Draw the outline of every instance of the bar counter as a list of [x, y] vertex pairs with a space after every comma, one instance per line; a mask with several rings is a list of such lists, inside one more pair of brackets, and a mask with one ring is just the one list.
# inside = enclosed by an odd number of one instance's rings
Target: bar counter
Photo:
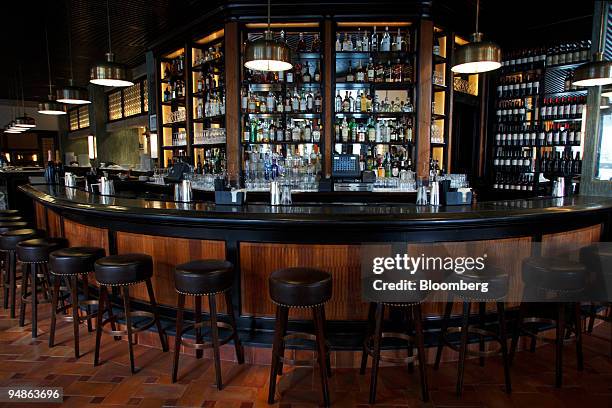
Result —
[[[326, 307], [331, 342], [335, 350], [360, 350], [367, 314], [367, 304], [361, 300], [360, 244], [369, 243], [388, 247], [433, 242], [477, 241], [489, 246], [494, 241], [504, 243], [503, 249], [513, 258], [529, 257], [530, 242], [573, 245], [609, 240], [612, 221], [612, 198], [580, 196], [482, 202], [469, 206], [419, 207], [412, 204], [300, 203], [287, 207], [273, 207], [264, 203], [253, 203], [242, 206], [218, 206], [210, 202], [184, 203], [145, 198], [101, 196], [78, 189], [46, 185], [27, 185], [19, 188], [34, 201], [38, 229], [46, 229], [49, 236], [64, 236], [72, 246], [85, 245], [103, 247], [109, 253], [147, 253], [153, 257], [155, 270], [153, 280], [156, 295], [166, 317], [173, 318], [176, 301], [173, 278], [173, 266], [195, 259], [210, 258], [227, 259], [235, 265], [236, 288], [233, 292], [234, 307], [239, 311], [238, 324], [245, 343], [254, 346], [268, 346], [271, 342], [274, 317], [274, 306], [268, 298], [267, 277], [275, 269], [291, 266], [313, 266], [329, 271], [334, 279], [333, 297]], [[434, 332], [443, 306], [440, 302], [425, 305], [426, 329]], [[301, 319], [306, 316], [301, 310], [292, 310], [290, 317], [295, 328], [306, 325]], [[146, 299], [146, 290], [137, 288], [132, 296], [138, 301]]]

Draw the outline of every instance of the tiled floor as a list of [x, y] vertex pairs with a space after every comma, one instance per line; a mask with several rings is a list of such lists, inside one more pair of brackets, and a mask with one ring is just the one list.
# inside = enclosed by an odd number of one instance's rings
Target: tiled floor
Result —
[[[92, 365], [94, 338], [83, 325], [81, 333], [81, 351], [84, 355], [77, 361], [73, 358], [71, 322], [60, 323], [54, 348], [48, 349], [49, 308], [41, 305], [38, 340], [31, 340], [29, 325], [19, 329], [16, 321], [9, 319], [6, 311], [0, 309], [0, 387], [23, 385], [52, 386], [64, 387], [65, 407], [157, 407], [190, 406], [247, 408], [252, 407], [266, 407], [269, 368], [264, 365], [239, 365], [229, 362], [221, 362], [225, 385], [224, 391], [217, 391], [214, 385], [214, 368], [209, 359], [198, 360], [188, 355], [181, 356], [180, 383], [170, 384], [171, 353], [163, 353], [159, 349], [136, 345], [136, 365], [143, 368], [138, 374], [130, 376], [126, 342], [115, 342], [105, 335], [101, 356], [103, 364], [95, 369]], [[444, 363], [436, 373], [428, 366], [431, 402], [426, 404], [421, 403], [417, 370], [412, 374], [402, 367], [383, 367], [379, 378], [378, 405], [388, 407], [404, 406], [539, 407], [612, 406], [612, 360], [609, 356], [609, 325], [600, 325], [593, 335], [585, 338], [585, 370], [581, 374], [576, 371], [574, 347], [566, 346], [564, 388], [553, 389], [554, 351], [550, 345], [539, 347], [536, 353], [520, 352], [512, 369], [513, 394], [504, 394], [502, 369], [499, 358], [488, 358], [484, 368], [479, 367], [475, 359], [467, 363], [464, 394], [461, 399], [454, 394], [456, 363]], [[279, 384], [281, 399], [276, 405], [282, 408], [316, 406], [321, 401], [318, 374], [307, 368], [288, 369]], [[336, 369], [331, 380], [332, 404], [338, 407], [367, 406], [370, 375], [360, 376], [356, 369]], [[27, 404], [0, 405], [24, 408]], [[30, 404], [35, 408], [46, 404]]]

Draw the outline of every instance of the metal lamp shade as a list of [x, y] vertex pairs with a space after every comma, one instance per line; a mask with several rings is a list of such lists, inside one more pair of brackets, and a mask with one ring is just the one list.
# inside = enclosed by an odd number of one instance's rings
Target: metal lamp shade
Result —
[[25, 116], [17, 117], [15, 120], [15, 126], [23, 129], [32, 128], [36, 127], [36, 123], [34, 118], [24, 115]]
[[469, 74], [476, 74], [491, 71], [501, 67], [501, 51], [498, 45], [489, 41], [482, 41], [482, 33], [473, 33], [471, 42], [457, 48], [454, 55], [454, 63], [451, 69], [454, 73]]
[[68, 104], [88, 104], [92, 102], [89, 99], [87, 90], [83, 88], [79, 87], [72, 86], [68, 86], [57, 90], [57, 102]]
[[49, 100], [42, 102], [38, 104], [38, 113], [48, 115], [62, 115], [66, 114], [66, 110], [64, 105], [54, 100], [50, 94]]
[[114, 54], [110, 53], [106, 53], [106, 61], [100, 63], [91, 68], [90, 77], [90, 82], [97, 85], [113, 87], [124, 87], [133, 85], [133, 83], [130, 79], [128, 70], [124, 65], [114, 62]]
[[608, 61], [604, 61], [602, 53], [595, 53], [592, 61], [584, 64], [578, 67], [575, 71], [572, 85], [583, 87], [599, 86], [612, 84], [612, 62]]
[[245, 55], [245, 67], [252, 70], [265, 71], [285, 71], [292, 68], [290, 56], [290, 49], [285, 43], [274, 39], [271, 32], [266, 32], [265, 37], [256, 40], [247, 44]]

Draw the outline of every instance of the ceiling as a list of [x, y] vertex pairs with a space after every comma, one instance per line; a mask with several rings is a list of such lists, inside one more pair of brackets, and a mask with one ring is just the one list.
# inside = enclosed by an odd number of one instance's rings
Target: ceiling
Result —
[[[20, 67], [23, 80], [25, 98], [31, 100], [43, 100], [48, 93], [47, 55], [45, 49], [45, 26], [48, 30], [53, 85], [66, 85], [70, 75], [70, 65], [68, 49], [69, 27], [71, 31], [75, 83], [85, 85], [89, 78], [89, 68], [97, 61], [103, 59], [108, 47], [105, 0], [59, 0], [42, 2], [27, 0], [6, 0], [3, 4], [2, 44], [0, 50], [8, 63], [0, 64], [0, 98], [14, 98], [22, 93], [19, 87]], [[587, 1], [571, 3], [571, 7], [552, 7], [550, 2], [518, 0], [511, 1], [481, 0], [481, 29], [489, 39], [497, 40], [503, 48], [530, 45], [540, 45], [563, 40], [590, 38], [593, 3]], [[109, 0], [112, 46], [117, 61], [133, 66], [143, 63], [145, 51], [156, 41], [185, 26], [207, 12], [229, 2], [228, 0]], [[473, 30], [476, 0], [433, 0], [432, 12], [434, 19], [467, 34]], [[309, 14], [314, 9], [311, 2], [303, 0], [272, 0], [272, 12], [280, 9], [288, 14]], [[240, 0], [244, 8], [234, 7], [234, 14], [247, 13], [247, 7], [265, 12], [265, 0]], [[356, 5], [361, 0], [329, 0], [330, 7]], [[390, 0], [385, 3], [420, 3], [429, 6], [430, 0]]]

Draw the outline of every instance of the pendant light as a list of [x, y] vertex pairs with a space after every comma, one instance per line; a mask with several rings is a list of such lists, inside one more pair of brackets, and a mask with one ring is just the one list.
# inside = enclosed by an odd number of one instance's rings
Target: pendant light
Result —
[[130, 75], [128, 70], [125, 65], [114, 62], [114, 55], [112, 51], [109, 4], [109, 0], [106, 1], [107, 14], [107, 18], [108, 40], [109, 52], [105, 54], [106, 60], [97, 64], [91, 68], [90, 77], [90, 82], [97, 85], [116, 87], [124, 87], [131, 86], [134, 84], [130, 79]]
[[479, 30], [479, 0], [477, 0], [476, 7], [476, 27], [475, 31], [470, 38], [471, 42], [457, 48], [454, 54], [454, 60], [451, 70], [456, 73], [467, 74], [476, 74], [491, 71], [501, 67], [501, 51], [498, 45], [489, 41], [483, 41], [483, 35]]
[[80, 87], [74, 86], [73, 60], [71, 42], [71, 18], [70, 7], [68, 4], [68, 47], [70, 63], [70, 73], [69, 86], [61, 88], [57, 90], [57, 101], [66, 104], [77, 104], [79, 105], [92, 103], [89, 99], [87, 89]]
[[612, 84], [612, 62], [603, 60], [604, 41], [606, 34], [606, 19], [608, 3], [601, 1], [602, 5], [600, 27], [600, 33], [598, 43], [598, 51], [594, 53], [592, 61], [579, 66], [574, 73], [574, 78], [572, 85], [580, 87], [588, 87]]
[[268, 0], [268, 5], [267, 22], [268, 26], [263, 38], [258, 39], [247, 44], [245, 54], [245, 67], [252, 70], [265, 71], [285, 71], [291, 69], [292, 65], [290, 57], [290, 50], [283, 38], [280, 40], [275, 40], [271, 28], [270, 17], [271, 19], [270, 6], [271, 1]]
[[34, 118], [30, 117], [26, 114], [25, 105], [25, 101], [23, 85], [23, 77], [21, 67], [21, 62], [19, 65], [19, 79], [20, 79], [22, 103], [23, 115], [15, 119], [15, 126], [26, 129], [36, 127], [36, 122]]
[[62, 115], [66, 114], [64, 106], [56, 101], [52, 91], [51, 71], [50, 64], [50, 57], [48, 41], [48, 32], [45, 24], [45, 36], [47, 56], [47, 60], [49, 81], [49, 91], [48, 100], [38, 104], [38, 113], [48, 115]]

